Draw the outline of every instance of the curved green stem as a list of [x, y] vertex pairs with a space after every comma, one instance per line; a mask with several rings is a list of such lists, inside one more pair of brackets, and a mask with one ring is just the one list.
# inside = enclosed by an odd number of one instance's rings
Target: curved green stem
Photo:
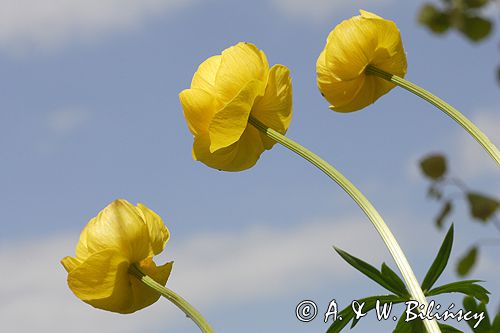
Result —
[[496, 162], [498, 167], [500, 165], [500, 154], [497, 147], [492, 143], [484, 133], [467, 118], [456, 109], [438, 97], [424, 89], [398, 76], [386, 72], [373, 66], [369, 65], [366, 69], [366, 73], [374, 75], [384, 79], [395, 84], [420, 97], [435, 106], [462, 126], [487, 152]]
[[150, 277], [142, 272], [138, 266], [134, 264], [130, 266], [129, 273], [134, 276], [146, 285], [159, 293], [175, 305], [184, 312], [186, 316], [192, 320], [199, 327], [202, 332], [207, 333], [214, 333], [214, 331], [209, 324], [205, 319], [196, 309], [180, 296], [171, 290], [165, 287], [158, 283]]
[[[412, 298], [422, 304], [427, 308], [428, 304], [420, 285], [396, 239], [380, 215], [364, 195], [346, 178], [337, 170], [318, 156], [304, 147], [274, 130], [269, 128], [258, 120], [250, 116], [249, 123], [265, 134], [270, 138], [304, 158], [323, 172], [340, 186], [358, 205], [368, 217], [383, 240], [396, 263], [405, 281]], [[436, 333], [441, 332], [435, 320], [424, 320], [424, 325], [429, 333]]]

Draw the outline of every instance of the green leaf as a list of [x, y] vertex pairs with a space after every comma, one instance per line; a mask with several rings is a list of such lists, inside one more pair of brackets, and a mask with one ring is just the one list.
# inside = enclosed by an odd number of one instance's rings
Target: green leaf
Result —
[[478, 314], [482, 312], [484, 314], [484, 318], [474, 330], [474, 327], [479, 319], [475, 320], [470, 320], [466, 322], [475, 333], [494, 333], [497, 331], [491, 330], [491, 326], [489, 316], [484, 303], [477, 303], [473, 297], [465, 297], [463, 301], [463, 305], [465, 310], [473, 313]]
[[464, 332], [452, 326], [440, 323], [438, 323], [439, 328], [440, 328], [442, 333], [462, 333]]
[[421, 169], [425, 176], [433, 180], [437, 180], [443, 177], [446, 172], [446, 161], [443, 155], [435, 154], [437, 155], [431, 155], [426, 157], [420, 161], [420, 165]]
[[473, 42], [477, 42], [489, 36], [492, 30], [493, 23], [488, 19], [477, 16], [470, 15], [466, 13], [464, 13], [461, 18], [459, 25], [459, 30], [467, 37]]
[[394, 293], [395, 294], [399, 295], [399, 291], [386, 281], [380, 272], [374, 267], [362, 260], [353, 256], [346, 252], [338, 248], [334, 247], [335, 251], [348, 263], [356, 269], [386, 289]]
[[443, 285], [435, 288], [427, 292], [427, 296], [434, 296], [440, 294], [458, 292], [475, 298], [484, 303], [489, 303], [489, 296], [488, 298], [489, 291], [485, 289], [485, 288], [475, 283], [483, 281], [477, 280], [463, 280], [465, 281], [460, 281]]
[[398, 291], [397, 295], [404, 297], [409, 297], [410, 295], [406, 288], [405, 284], [404, 283], [397, 273], [396, 273], [388, 266], [384, 263], [383, 263], [381, 267], [381, 270], [382, 276], [387, 283], [391, 285], [394, 289]]
[[500, 206], [500, 202], [493, 198], [477, 193], [471, 192], [467, 192], [467, 198], [469, 203], [471, 216], [482, 221], [486, 221], [495, 213], [496, 209]]
[[421, 320], [417, 318], [417, 319], [410, 321], [406, 322], [406, 316], [402, 315], [401, 315], [395, 328], [392, 333], [417, 333], [426, 332], [423, 328], [423, 324]]
[[422, 288], [424, 292], [431, 289], [434, 284], [438, 279], [444, 270], [448, 262], [451, 253], [453, 242], [454, 227], [451, 225], [435, 258], [424, 279], [422, 283]]
[[477, 257], [478, 249], [475, 245], [474, 247], [470, 248], [466, 254], [462, 257], [459, 260], [456, 269], [458, 275], [462, 277], [467, 275], [475, 264]]
[[[355, 320], [355, 315], [351, 304], [338, 313], [337, 320], [329, 327], [326, 333], [337, 333], [341, 331], [352, 319], [353, 321], [351, 328], [355, 326], [359, 320]], [[365, 303], [362, 309], [363, 313], [367, 313], [375, 308], [377, 300], [379, 300], [381, 304], [387, 303], [391, 303], [396, 304], [401, 303], [406, 300], [395, 295], [380, 295], [378, 296], [373, 296], [360, 299], [358, 301], [359, 304]], [[342, 320], [339, 319], [340, 316]]]
[[446, 13], [439, 11], [434, 5], [430, 4], [425, 4], [427, 5], [422, 6], [418, 15], [418, 19], [419, 23], [423, 25], [428, 27], [433, 33], [441, 34], [447, 31], [450, 27], [450, 16]]
[[488, 4], [489, 0], [463, 0], [464, 4], [469, 8], [478, 8], [482, 7], [487, 4]]
[[452, 209], [452, 205], [451, 201], [446, 201], [441, 210], [439, 214], [436, 218], [435, 223], [438, 228], [441, 229], [443, 225], [445, 218], [451, 213]]
[[490, 333], [500, 332], [500, 313], [496, 315], [491, 326], [491, 330]]

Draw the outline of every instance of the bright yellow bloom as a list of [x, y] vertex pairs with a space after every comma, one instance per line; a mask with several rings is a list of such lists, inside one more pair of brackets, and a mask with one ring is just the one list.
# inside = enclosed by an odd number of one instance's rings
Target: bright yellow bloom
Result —
[[287, 131], [292, 115], [292, 88], [288, 68], [282, 65], [275, 65], [270, 69], [265, 54], [254, 45], [249, 43], [239, 43], [221, 52], [223, 54], [210, 57], [201, 64], [192, 79], [191, 88], [183, 91], [179, 95], [188, 127], [194, 137], [192, 153], [194, 159], [216, 169], [228, 171], [239, 171], [252, 167], [256, 162], [264, 150], [271, 149], [275, 142], [248, 123], [249, 116], [251, 115], [269, 127], [283, 134]]
[[317, 81], [319, 89], [331, 105], [331, 109], [340, 112], [351, 112], [361, 109], [374, 102], [380, 97], [392, 89], [396, 85], [381, 78], [365, 73], [367, 66], [371, 65], [394, 75], [405, 77], [407, 66], [406, 58], [399, 31], [394, 22], [382, 18], [374, 14], [361, 10], [359, 15], [344, 21], [335, 27], [328, 36], [326, 45], [317, 61]]
[[131, 264], [137, 264], [143, 272], [164, 286], [172, 268], [172, 262], [157, 267], [151, 258], [161, 252], [169, 238], [169, 232], [159, 216], [144, 205], [140, 204], [134, 206], [125, 200], [121, 199], [113, 202], [105, 208], [95, 217], [91, 219], [82, 232], [76, 248], [76, 257], [66, 257], [60, 261], [68, 273], [68, 285], [75, 295], [85, 302], [97, 308], [120, 313], [131, 313], [150, 305], [158, 300], [161, 295], [127, 272]]

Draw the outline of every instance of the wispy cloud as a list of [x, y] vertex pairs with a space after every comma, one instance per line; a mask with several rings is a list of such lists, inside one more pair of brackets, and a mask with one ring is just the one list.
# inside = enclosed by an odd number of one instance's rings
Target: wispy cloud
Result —
[[197, 0], [74, 0], [70, 1], [48, 0], [43, 1], [35, 0], [0, 0], [0, 48], [10, 52], [25, 52], [34, 48], [51, 49], [62, 45], [69, 41], [77, 39], [95, 39], [112, 32], [130, 28], [143, 22], [152, 16], [175, 10], [192, 3]]
[[[331, 248], [332, 243], [352, 251], [356, 243], [356, 254], [369, 260], [374, 259], [380, 260], [385, 251], [372, 230], [362, 223], [345, 219], [342, 224], [329, 221], [303, 224], [285, 229], [262, 226], [236, 232], [223, 232], [199, 234], [185, 241], [171, 242], [158, 261], [175, 260], [173, 275], [168, 283], [170, 288], [177, 291], [196, 305], [206, 308], [223, 304], [238, 304], [261, 300], [274, 299], [292, 290], [308, 292], [312, 283], [327, 283], [334, 277], [337, 284], [348, 280], [356, 272], [346, 268], [346, 264], [340, 261]], [[3, 272], [12, 272], [0, 276], [0, 316], [2, 320], [2, 333], [49, 332], [64, 332], [70, 327], [72, 333], [85, 333], [91, 331], [115, 333], [146, 331], [168, 321], [171, 326], [175, 325], [175, 320], [186, 320], [180, 312], [171, 311], [165, 316], [165, 304], [156, 304], [148, 309], [129, 316], [119, 315], [93, 309], [73, 296], [66, 284], [66, 274], [58, 262], [62, 256], [73, 254], [78, 235], [77, 231], [70, 235], [60, 235], [45, 239], [3, 244], [0, 248], [0, 261]], [[28, 313], [31, 320], [25, 320]]]
[[[479, 144], [465, 131], [461, 130], [456, 140], [457, 154], [457, 168], [460, 168], [460, 173], [466, 177], [487, 177], [497, 175], [498, 168], [495, 163]], [[491, 110], [478, 111], [472, 120], [489, 138], [497, 147], [500, 147], [500, 114], [493, 109]]]
[[392, 1], [393, 0], [372, 1], [364, 0], [355, 2], [348, 0], [275, 0], [271, 0], [272, 5], [274, 5], [276, 9], [284, 15], [297, 19], [310, 21], [311, 19], [320, 20], [328, 18], [337, 11], [351, 8], [354, 10], [365, 7], [367, 4], [372, 10], [377, 7], [383, 6]]

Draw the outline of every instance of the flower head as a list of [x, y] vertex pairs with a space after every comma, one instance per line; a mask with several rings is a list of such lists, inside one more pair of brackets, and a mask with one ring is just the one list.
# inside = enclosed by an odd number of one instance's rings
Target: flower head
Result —
[[361, 10], [359, 15], [342, 22], [333, 29], [328, 36], [326, 45], [317, 61], [317, 81], [319, 89], [331, 105], [330, 108], [339, 112], [352, 112], [363, 108], [371, 104], [394, 87], [394, 84], [373, 75], [367, 75], [366, 70], [368, 65], [374, 66], [391, 74], [404, 77], [407, 67], [406, 57], [403, 47], [399, 31], [394, 22], [382, 18], [374, 14]]
[[254, 45], [249, 43], [239, 43], [221, 52], [223, 54], [210, 57], [201, 64], [193, 77], [190, 88], [181, 92], [179, 96], [189, 129], [194, 137], [192, 153], [194, 159], [214, 168], [227, 171], [241, 171], [254, 165], [264, 150], [271, 149], [275, 142], [268, 138], [247, 122], [251, 115], [272, 129], [284, 134], [290, 124], [292, 112], [292, 94], [291, 81], [288, 68], [282, 65], [275, 65], [270, 68], [265, 54]]
[[68, 273], [67, 281], [70, 288], [76, 296], [85, 302], [97, 308], [120, 313], [131, 313], [143, 308], [157, 301], [160, 295], [129, 274], [130, 265], [135, 264], [145, 273], [164, 286], [172, 268], [172, 261], [161, 266], [157, 266], [151, 259], [162, 251], [169, 237], [169, 232], [158, 215], [142, 204], [134, 206], [127, 201], [122, 199], [114, 201], [105, 208], [95, 217], [90, 220], [82, 232], [76, 248], [76, 257], [64, 257], [61, 262]]

